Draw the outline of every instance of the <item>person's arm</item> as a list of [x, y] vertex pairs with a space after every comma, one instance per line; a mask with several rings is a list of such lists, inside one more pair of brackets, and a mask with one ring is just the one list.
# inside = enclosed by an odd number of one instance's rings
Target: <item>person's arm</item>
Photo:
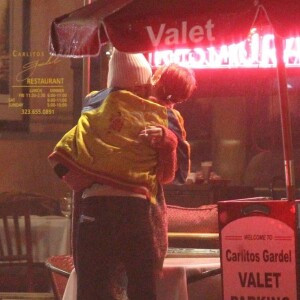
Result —
[[162, 127], [163, 131], [163, 138], [161, 143], [157, 146], [158, 152], [158, 158], [157, 177], [160, 183], [165, 184], [172, 182], [175, 178], [176, 173], [178, 168], [177, 157], [177, 147], [178, 143], [176, 135], [170, 130], [168, 128]]
[[190, 146], [186, 139], [186, 132], [184, 126], [184, 121], [181, 115], [177, 110], [173, 109], [168, 109], [168, 127], [176, 136], [178, 141], [177, 152], [177, 160], [178, 168], [176, 172], [175, 178], [175, 182], [180, 183], [185, 183], [188, 175], [190, 171]]
[[177, 147], [178, 143], [176, 135], [172, 131], [165, 127], [161, 126], [150, 126], [141, 132], [141, 135], [149, 141], [150, 145], [158, 151], [158, 161], [156, 175], [157, 173], [157, 179], [160, 183], [165, 184], [172, 182], [174, 180], [177, 169]]

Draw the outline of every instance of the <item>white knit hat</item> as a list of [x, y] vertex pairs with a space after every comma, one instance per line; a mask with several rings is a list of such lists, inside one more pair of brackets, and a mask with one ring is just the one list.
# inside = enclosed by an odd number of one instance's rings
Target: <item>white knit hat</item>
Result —
[[148, 84], [152, 75], [152, 70], [150, 65], [142, 53], [134, 54], [120, 52], [114, 48], [112, 55], [109, 62], [108, 70], [107, 87], [109, 88], [111, 87], [128, 88], [141, 85]]

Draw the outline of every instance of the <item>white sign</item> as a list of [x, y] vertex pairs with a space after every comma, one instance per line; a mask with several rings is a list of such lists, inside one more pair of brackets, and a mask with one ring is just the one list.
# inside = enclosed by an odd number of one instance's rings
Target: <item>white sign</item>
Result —
[[[237, 44], [225, 45], [218, 48], [214, 47], [204, 48], [182, 49], [159, 51], [153, 53], [149, 53], [148, 58], [149, 62], [154, 66], [158, 66], [173, 63], [177, 63], [187, 67], [196, 69], [219, 68], [264, 68], [275, 67], [277, 63], [274, 42], [274, 37], [271, 33], [260, 37], [257, 33], [253, 33], [247, 40]], [[294, 37], [285, 40], [284, 60], [287, 67], [300, 67], [300, 37]], [[163, 31], [155, 36], [151, 32], [154, 43], [159, 43], [165, 31]], [[174, 33], [172, 40], [179, 39], [178, 35]], [[207, 38], [212, 36], [208, 35], [209, 31], [207, 29]]]
[[238, 219], [226, 225], [221, 232], [222, 248], [221, 252], [223, 279], [223, 290], [224, 300], [293, 300], [297, 299], [295, 248], [295, 243], [294, 230], [283, 222], [269, 217], [255, 216], [252, 216]]

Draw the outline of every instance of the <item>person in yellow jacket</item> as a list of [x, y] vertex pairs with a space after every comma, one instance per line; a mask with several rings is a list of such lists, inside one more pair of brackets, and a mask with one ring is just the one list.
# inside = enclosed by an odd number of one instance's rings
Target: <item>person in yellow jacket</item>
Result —
[[[160, 183], [172, 182], [180, 169], [177, 161], [179, 136], [181, 136], [186, 158], [184, 173], [188, 173], [189, 163], [189, 148], [185, 138], [185, 131], [176, 114], [172, 112], [173, 121], [169, 122], [170, 109], [161, 105], [157, 99], [147, 100], [151, 69], [142, 54], [126, 54], [114, 50], [109, 64], [108, 89], [90, 94], [85, 100], [85, 107], [77, 125], [65, 135], [55, 148], [49, 159], [57, 173], [75, 190], [81, 191], [82, 195], [76, 202], [74, 214], [76, 235], [74, 243], [75, 253], [75, 263], [78, 281], [77, 299], [114, 299], [110, 287], [110, 275], [120, 262], [124, 264], [128, 280], [128, 295], [130, 299], [155, 299], [155, 279], [157, 271], [161, 270], [167, 244], [167, 230], [165, 214], [165, 203]], [[168, 128], [171, 124], [177, 128], [177, 132]], [[181, 182], [188, 175], [180, 174]]]
[[[168, 136], [175, 135], [167, 129], [168, 123], [167, 111], [165, 107], [143, 98], [125, 90], [119, 90], [110, 93], [100, 107], [83, 113], [76, 126], [66, 133], [57, 145], [50, 159], [54, 163], [59, 162], [69, 169], [64, 178], [74, 190], [80, 190], [89, 186], [94, 182], [103, 183], [129, 192], [142, 194], [154, 204], [156, 200], [157, 186], [158, 148], [146, 142], [140, 132], [148, 126], [160, 126], [164, 128], [160, 148], [167, 147], [169, 151], [168, 156], [174, 151], [173, 159], [175, 164], [169, 166], [169, 181], [173, 180], [174, 176], [173, 172], [176, 167], [176, 152], [177, 143], [176, 136], [169, 140]], [[75, 172], [83, 174], [83, 178], [73, 176]], [[150, 135], [152, 131], [148, 129]]]

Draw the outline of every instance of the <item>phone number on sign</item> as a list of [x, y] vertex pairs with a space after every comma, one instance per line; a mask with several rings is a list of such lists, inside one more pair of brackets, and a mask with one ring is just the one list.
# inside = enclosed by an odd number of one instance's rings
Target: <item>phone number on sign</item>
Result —
[[21, 112], [21, 114], [28, 115], [52, 115], [56, 112], [55, 111], [54, 109], [22, 109]]

